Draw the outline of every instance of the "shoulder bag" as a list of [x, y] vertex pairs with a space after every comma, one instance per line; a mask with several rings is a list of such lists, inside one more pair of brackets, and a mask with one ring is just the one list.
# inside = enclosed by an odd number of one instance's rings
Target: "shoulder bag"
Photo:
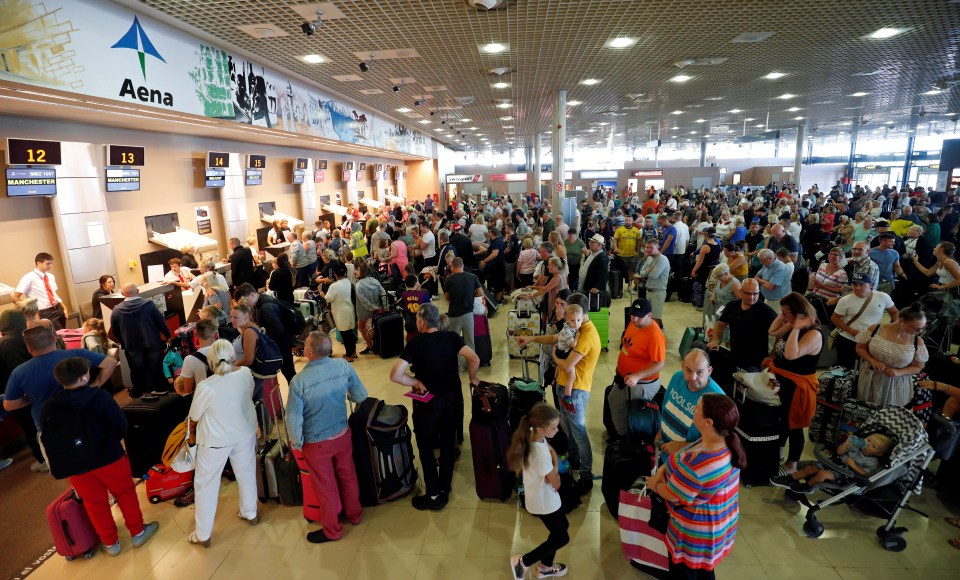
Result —
[[[861, 316], [872, 301], [874, 294], [872, 290], [870, 295], [855, 315], [845, 322], [849, 326]], [[837, 337], [841, 331], [839, 328], [834, 328], [831, 332], [828, 338], [828, 349], [833, 350], [835, 346], [835, 342]]]

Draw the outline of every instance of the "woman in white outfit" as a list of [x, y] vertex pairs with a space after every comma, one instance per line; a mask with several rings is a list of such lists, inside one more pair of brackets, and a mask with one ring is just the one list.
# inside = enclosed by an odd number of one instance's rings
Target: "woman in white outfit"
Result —
[[197, 385], [188, 418], [197, 423], [197, 457], [194, 482], [196, 511], [195, 530], [187, 539], [192, 543], [209, 547], [218, 501], [221, 473], [229, 457], [239, 488], [240, 510], [238, 517], [254, 526], [258, 523], [255, 455], [257, 426], [256, 413], [253, 402], [254, 380], [248, 367], [234, 367], [235, 351], [231, 343], [223, 339], [215, 341], [207, 355], [212, 375]]

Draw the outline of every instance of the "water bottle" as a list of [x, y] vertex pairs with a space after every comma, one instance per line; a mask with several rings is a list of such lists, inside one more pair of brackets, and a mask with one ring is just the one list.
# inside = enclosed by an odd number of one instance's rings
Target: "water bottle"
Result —
[[850, 436], [849, 440], [852, 446], [856, 448], [861, 450], [865, 448], [867, 444], [865, 440], [859, 437], [855, 436]]

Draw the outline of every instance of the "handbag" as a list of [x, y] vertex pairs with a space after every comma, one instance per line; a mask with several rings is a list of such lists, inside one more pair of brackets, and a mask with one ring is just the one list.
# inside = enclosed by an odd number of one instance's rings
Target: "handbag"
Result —
[[173, 470], [179, 473], [187, 473], [196, 469], [196, 463], [197, 445], [189, 445], [190, 433], [190, 422], [188, 418], [186, 422], [185, 434], [182, 445], [173, 459], [170, 466]]
[[[849, 320], [844, 322], [849, 326], [853, 324], [863, 313], [872, 301], [875, 293], [871, 291], [871, 293], [856, 314]], [[841, 333], [839, 328], [834, 328], [831, 332], [828, 338], [828, 347], [831, 351], [834, 349], [837, 336]]]
[[747, 399], [770, 406], [780, 406], [779, 387], [775, 382], [774, 374], [766, 369], [759, 372], [749, 372], [740, 370], [733, 374], [736, 384], [734, 399], [743, 402]]
[[653, 502], [652, 494], [644, 490], [621, 490], [618, 514], [622, 552], [626, 560], [634, 567], [655, 578], [667, 578], [670, 564], [670, 560], [665, 541], [664, 534], [651, 526]]
[[473, 308], [473, 315], [486, 315], [486, 308], [483, 297], [474, 297]]

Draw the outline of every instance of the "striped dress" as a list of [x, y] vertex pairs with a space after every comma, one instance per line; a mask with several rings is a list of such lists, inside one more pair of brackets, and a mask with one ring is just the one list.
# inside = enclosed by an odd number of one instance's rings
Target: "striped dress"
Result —
[[669, 488], [679, 499], [677, 503], [667, 502], [670, 516], [666, 537], [668, 550], [674, 563], [683, 564], [691, 569], [712, 570], [732, 550], [738, 523], [738, 504], [739, 470], [731, 465], [731, 454], [727, 448], [714, 452], [693, 452], [689, 450], [695, 443], [666, 459], [666, 481]]

